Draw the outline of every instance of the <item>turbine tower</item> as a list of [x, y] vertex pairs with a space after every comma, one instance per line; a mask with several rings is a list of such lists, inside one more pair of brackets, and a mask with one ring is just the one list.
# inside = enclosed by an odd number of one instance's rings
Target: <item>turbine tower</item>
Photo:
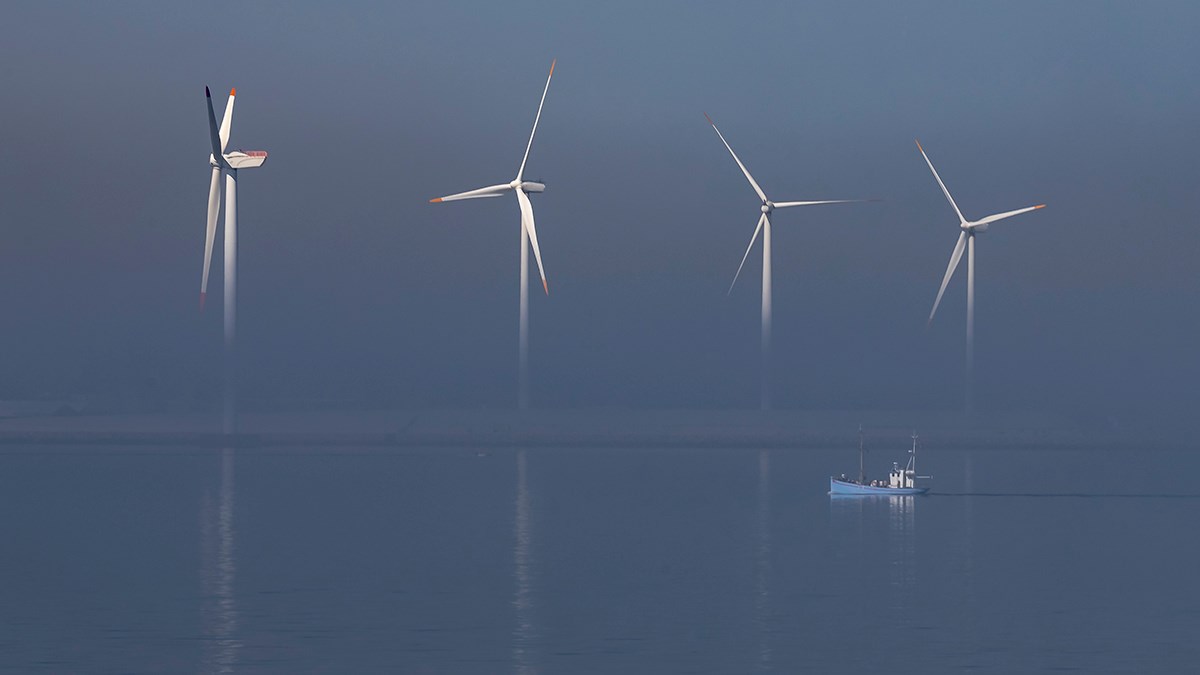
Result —
[[515, 192], [521, 216], [520, 239], [520, 300], [519, 323], [518, 378], [518, 405], [521, 410], [527, 409], [529, 398], [528, 369], [528, 280], [529, 274], [528, 251], [531, 245], [544, 289], [548, 296], [548, 286], [540, 253], [532, 206], [527, 194], [544, 192], [545, 184], [523, 180], [524, 172], [556, 62], [553, 59], [523, 158], [515, 178], [508, 183], [495, 185], [433, 199], [430, 203], [437, 203], [470, 199], [498, 197], [509, 191]]
[[228, 143], [236, 92], [236, 88], [231, 89], [220, 127], [216, 123], [210, 92], [206, 86], [206, 94], [211, 145], [210, 163], [212, 170], [208, 203], [208, 213], [200, 297], [200, 310], [204, 309], [218, 214], [221, 204], [220, 179], [223, 172], [225, 177], [224, 290], [224, 371], [223, 432], [229, 435], [236, 430], [234, 345], [236, 332], [237, 213], [237, 186], [238, 170], [261, 167], [269, 154], [264, 151], [241, 151], [225, 152]]
[[706, 118], [730, 153], [761, 201], [760, 215], [754, 232], [727, 294], [731, 293], [736, 282], [760, 231], [763, 235], [763, 247], [761, 315], [761, 407], [765, 410], [771, 409], [771, 384], [770, 380], [771, 364], [772, 294], [771, 243], [771, 215], [775, 209], [826, 204], [863, 202], [871, 200], [829, 200], [807, 201], [773, 202], [768, 198], [725, 139], [710, 117], [705, 113]]
[[1046, 204], [1041, 204], [996, 214], [974, 221], [966, 220], [918, 140], [917, 146], [943, 192], [959, 219], [961, 232], [954, 248], [927, 322], [927, 327], [932, 322], [947, 286], [960, 261], [965, 247], [967, 251], [967, 306], [966, 331], [965, 409], [968, 414], [974, 413], [974, 334], [975, 242], [976, 235], [985, 232], [991, 223], [1031, 211], [1044, 208]]

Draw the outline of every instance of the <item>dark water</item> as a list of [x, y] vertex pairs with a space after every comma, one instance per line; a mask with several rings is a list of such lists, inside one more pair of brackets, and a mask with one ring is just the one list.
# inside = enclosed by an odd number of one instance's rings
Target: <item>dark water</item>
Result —
[[[1200, 460], [1183, 452], [926, 452], [921, 460], [938, 494], [915, 498], [829, 498], [826, 476], [855, 468], [854, 451], [587, 450], [342, 452], [43, 449], [0, 450], [0, 669], [7, 672], [418, 673], [755, 672], [1194, 672], [1200, 662]], [[871, 455], [879, 471], [903, 456], [903, 447]]]

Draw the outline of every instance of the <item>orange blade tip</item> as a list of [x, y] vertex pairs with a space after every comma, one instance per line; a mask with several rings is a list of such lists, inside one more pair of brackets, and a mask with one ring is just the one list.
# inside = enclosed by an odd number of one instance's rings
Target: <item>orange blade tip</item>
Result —
[[1035, 205], [1034, 209], [1040, 209], [1045, 208], [1046, 205], [1045, 204], [1041, 204], [1036, 206]]
[[230, 92], [230, 96], [236, 96], [236, 87], [232, 87]]
[[543, 285], [545, 293], [548, 297], [548, 286], [547, 282], [544, 278], [543, 281]]
[[205, 307], [206, 297], [206, 293], [201, 292], [199, 302], [199, 308], [202, 313]]
[[435, 198], [428, 201], [431, 203], [439, 203], [443, 201], [443, 199], [441, 198]]

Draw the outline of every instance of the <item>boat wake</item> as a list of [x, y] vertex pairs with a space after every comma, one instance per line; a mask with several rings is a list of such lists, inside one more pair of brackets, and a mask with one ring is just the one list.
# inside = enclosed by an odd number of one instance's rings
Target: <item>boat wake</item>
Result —
[[1018, 497], [1041, 498], [1117, 498], [1140, 499], [1200, 499], [1200, 494], [1172, 493], [1069, 493], [1065, 492], [1051, 493], [1017, 492], [929, 492], [928, 497], [1007, 497], [1014, 498]]

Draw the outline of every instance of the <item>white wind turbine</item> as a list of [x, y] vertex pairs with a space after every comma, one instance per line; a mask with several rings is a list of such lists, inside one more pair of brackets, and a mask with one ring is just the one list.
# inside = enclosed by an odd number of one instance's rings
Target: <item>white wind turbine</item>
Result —
[[224, 342], [225, 354], [224, 377], [225, 381], [224, 402], [224, 430], [227, 434], [235, 431], [234, 374], [233, 356], [236, 330], [237, 209], [237, 173], [239, 169], [247, 169], [261, 167], [269, 154], [265, 151], [235, 151], [226, 154], [236, 93], [236, 88], [231, 89], [220, 128], [216, 123], [210, 92], [206, 86], [206, 95], [211, 146], [210, 164], [212, 168], [209, 196], [205, 249], [200, 296], [200, 309], [204, 308], [218, 213], [221, 204], [220, 183], [221, 174], [225, 173], [224, 292]]
[[770, 217], [774, 209], [825, 204], [865, 202], [871, 200], [834, 200], [771, 202], [725, 139], [710, 117], [705, 113], [706, 118], [730, 153], [755, 192], [761, 200], [761, 213], [756, 228], [729, 289], [730, 294], [761, 230], [763, 234], [762, 295], [761, 316], [761, 405], [764, 410], [771, 408], [770, 368], [772, 308], [771, 261], [771, 222]]
[[539, 193], [545, 190], [545, 184], [523, 180], [523, 175], [550, 82], [554, 71], [555, 62], [553, 59], [524, 156], [515, 178], [509, 183], [494, 185], [438, 198], [430, 199], [430, 203], [436, 203], [470, 199], [498, 197], [509, 191], [515, 192], [521, 215], [520, 242], [520, 286], [518, 403], [520, 409], [526, 409], [528, 405], [528, 279], [529, 274], [528, 249], [532, 247], [545, 293], [548, 295], [548, 286], [540, 253], [532, 207], [527, 193], [534, 192]]
[[975, 241], [976, 234], [986, 231], [991, 223], [1031, 211], [1044, 208], [1046, 204], [1041, 204], [996, 214], [974, 221], [967, 221], [952, 197], [918, 140], [916, 144], [947, 199], [960, 219], [960, 235], [952, 252], [949, 262], [927, 322], [927, 326], [932, 322], [947, 286], [960, 261], [965, 247], [968, 255], [967, 284], [966, 363], [965, 388], [965, 408], [968, 413], [973, 412], [974, 331]]

